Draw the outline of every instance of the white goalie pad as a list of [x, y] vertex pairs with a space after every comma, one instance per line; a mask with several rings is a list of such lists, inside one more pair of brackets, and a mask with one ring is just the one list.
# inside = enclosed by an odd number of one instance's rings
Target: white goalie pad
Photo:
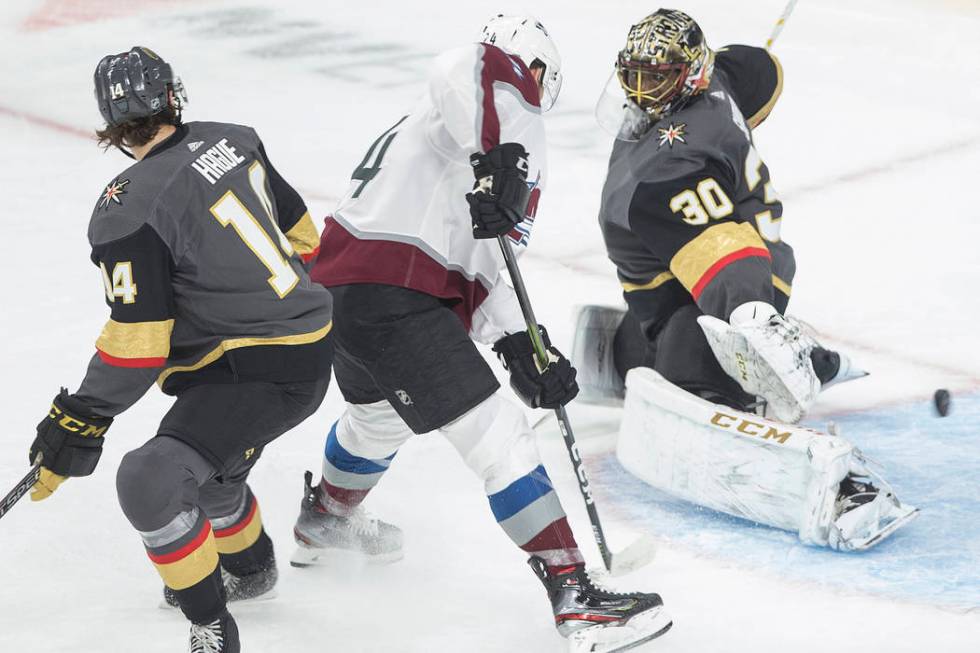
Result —
[[618, 406], [622, 404], [625, 388], [623, 381], [615, 367], [614, 360], [614, 343], [615, 335], [626, 313], [624, 309], [600, 306], [589, 305], [580, 307], [575, 318], [574, 342], [570, 360], [577, 371], [576, 380], [580, 389], [577, 401], [585, 403]]
[[747, 393], [763, 397], [778, 420], [795, 423], [799, 421], [815, 400], [821, 387], [810, 359], [810, 352], [816, 344], [797, 323], [782, 316], [770, 305], [764, 302], [747, 302], [734, 310], [728, 322], [706, 315], [699, 317], [698, 321], [715, 356], [721, 366]]
[[[900, 504], [885, 481], [869, 470], [859, 450], [841, 438], [794, 425], [788, 425], [712, 403], [681, 390], [649, 368], [635, 368], [627, 374], [624, 413], [617, 446], [617, 456], [626, 469], [645, 482], [676, 497], [735, 516], [798, 533], [802, 542], [844, 550], [863, 550], [879, 542], [916, 516], [917, 509]], [[841, 514], [841, 502], [837, 501], [841, 482], [848, 474], [871, 478], [878, 492], [874, 499]]]

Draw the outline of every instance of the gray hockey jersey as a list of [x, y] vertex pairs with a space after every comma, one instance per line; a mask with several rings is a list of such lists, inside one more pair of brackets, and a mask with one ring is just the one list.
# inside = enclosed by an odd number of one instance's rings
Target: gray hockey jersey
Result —
[[661, 322], [681, 305], [695, 301], [703, 312], [726, 320], [732, 310], [745, 301], [760, 300], [772, 303], [782, 312], [788, 303], [795, 266], [793, 251], [779, 236], [782, 206], [772, 186], [769, 171], [753, 145], [752, 129], [768, 116], [782, 89], [782, 72], [777, 60], [762, 48], [732, 45], [719, 51], [709, 88], [683, 109], [655, 123], [638, 142], [615, 142], [603, 191], [599, 219], [609, 257], [616, 265], [628, 304], [645, 324]]
[[96, 351], [77, 396], [99, 414], [114, 415], [131, 406], [156, 379], [169, 395], [199, 383], [229, 383], [251, 380], [286, 382], [319, 379], [329, 365], [329, 355], [320, 355], [331, 326], [331, 298], [327, 290], [309, 280], [304, 261], [315, 256], [319, 237], [301, 198], [273, 167], [255, 130], [232, 124], [193, 122], [179, 127], [176, 132], [108, 184], [94, 207], [89, 229], [93, 262], [100, 268], [110, 317], [96, 343]]

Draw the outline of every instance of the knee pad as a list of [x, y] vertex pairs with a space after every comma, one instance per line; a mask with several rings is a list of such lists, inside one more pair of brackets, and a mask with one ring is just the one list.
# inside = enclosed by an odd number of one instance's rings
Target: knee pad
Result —
[[353, 455], [369, 459], [383, 459], [396, 452], [413, 433], [408, 426], [386, 400], [366, 404], [348, 404], [344, 413], [337, 423], [337, 438], [342, 447]]
[[138, 531], [150, 531], [162, 528], [181, 513], [195, 509], [198, 497], [198, 487], [192, 471], [156, 448], [148, 445], [125, 454], [118, 468], [116, 480], [117, 492], [121, 508], [126, 516]]
[[438, 430], [456, 447], [468, 466], [485, 482], [487, 494], [497, 493], [540, 464], [540, 459], [533, 433], [521, 408], [501, 397], [499, 391], [459, 418]]
[[656, 354], [652, 368], [670, 382], [692, 393], [715, 402], [733, 406], [744, 411], [756, 398], [744, 392], [737, 382], [722, 369], [696, 319], [703, 314], [694, 304], [680, 307], [671, 315], [658, 333], [655, 343]]

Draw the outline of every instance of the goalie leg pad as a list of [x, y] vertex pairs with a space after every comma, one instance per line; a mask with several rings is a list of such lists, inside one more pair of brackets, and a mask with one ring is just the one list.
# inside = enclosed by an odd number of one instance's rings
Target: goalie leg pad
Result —
[[901, 505], [881, 479], [877, 477], [880, 498], [842, 514], [839, 497], [841, 481], [851, 474], [869, 474], [861, 452], [843, 439], [801, 427], [779, 423], [703, 400], [678, 388], [652, 370], [640, 367], [627, 374], [624, 413], [617, 449], [618, 458], [627, 470], [652, 486], [693, 503], [770, 526], [797, 532], [804, 543], [856, 551], [874, 545], [909, 520], [916, 509]]
[[575, 320], [575, 334], [571, 359], [573, 365], [577, 371], [576, 379], [580, 389], [578, 400], [585, 403], [595, 404], [620, 405], [624, 394], [624, 386], [622, 377], [616, 368], [615, 353], [615, 343], [618, 330], [626, 314], [625, 310], [609, 307], [589, 305], [580, 308]]

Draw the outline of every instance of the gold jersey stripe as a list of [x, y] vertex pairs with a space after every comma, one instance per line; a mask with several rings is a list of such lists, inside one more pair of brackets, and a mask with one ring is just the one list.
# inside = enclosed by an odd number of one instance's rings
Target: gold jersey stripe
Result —
[[666, 271], [655, 276], [651, 281], [641, 284], [636, 284], [628, 282], [620, 282], [625, 292], [631, 292], [645, 290], [651, 290], [656, 288], [671, 280], [676, 278], [673, 273]]
[[670, 269], [685, 288], [691, 291], [714, 264], [729, 255], [747, 248], [758, 248], [768, 251], [762, 240], [750, 223], [723, 222], [707, 229], [685, 245], [675, 254], [670, 263]]
[[779, 98], [783, 89], [783, 70], [780, 62], [777, 57], [770, 52], [768, 53], [776, 68], [777, 78], [776, 86], [769, 100], [752, 116], [746, 120], [750, 128], [754, 129], [766, 119], [771, 112]]
[[96, 347], [101, 351], [115, 358], [137, 359], [148, 358], [167, 358], [170, 351], [170, 341], [174, 323], [173, 319], [158, 321], [131, 323], [118, 322], [110, 319], [104, 327], [96, 343]]
[[307, 211], [292, 228], [285, 234], [290, 243], [298, 254], [302, 256], [313, 252], [319, 246], [320, 236], [309, 213]]
[[215, 348], [194, 364], [186, 366], [174, 366], [163, 371], [158, 378], [157, 382], [161, 387], [170, 375], [180, 372], [192, 372], [218, 360], [225, 352], [244, 347], [276, 345], [301, 345], [316, 342], [327, 336], [332, 328], [332, 320], [322, 328], [313, 332], [286, 336], [264, 337], [249, 337], [224, 340]]
[[774, 287], [788, 297], [790, 297], [792, 289], [791, 285], [779, 277], [774, 274], [772, 276], [772, 282]]
[[165, 564], [153, 563], [165, 584], [173, 590], [181, 590], [193, 586], [205, 578], [214, 571], [218, 564], [218, 552], [213, 533], [209, 530], [206, 540], [196, 549], [186, 556], [174, 562]]

